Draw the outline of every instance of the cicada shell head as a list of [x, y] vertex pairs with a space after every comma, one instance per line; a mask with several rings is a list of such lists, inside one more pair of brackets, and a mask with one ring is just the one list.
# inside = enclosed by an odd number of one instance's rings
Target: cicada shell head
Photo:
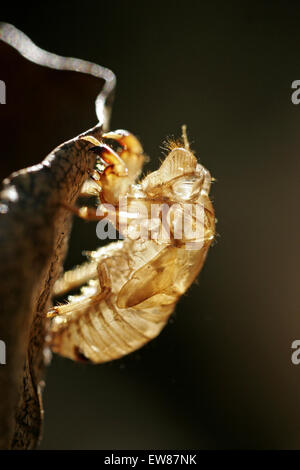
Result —
[[111, 204], [116, 204], [121, 196], [126, 195], [130, 187], [140, 175], [145, 159], [145, 155], [142, 147], [137, 137], [125, 130], [119, 130], [107, 133], [103, 135], [103, 141], [111, 144], [115, 143], [117, 152], [127, 168], [127, 172], [126, 176], [120, 177], [113, 171], [106, 171], [101, 178], [101, 186], [104, 200]]
[[[88, 149], [98, 155], [98, 161], [92, 177], [98, 188], [98, 194], [101, 193], [101, 200], [106, 203], [116, 205], [120, 197], [126, 195], [130, 187], [136, 180], [140, 174], [145, 160], [145, 155], [142, 147], [137, 137], [125, 130], [118, 130], [113, 132], [109, 132], [102, 135], [101, 142], [92, 136], [82, 136], [81, 139], [89, 142], [95, 146]], [[88, 193], [92, 193], [92, 184], [88, 185]]]

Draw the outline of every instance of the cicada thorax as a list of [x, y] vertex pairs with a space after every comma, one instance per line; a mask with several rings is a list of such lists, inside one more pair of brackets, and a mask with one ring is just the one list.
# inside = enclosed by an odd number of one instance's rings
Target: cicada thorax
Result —
[[[68, 304], [54, 308], [56, 314], [52, 326], [52, 349], [65, 356], [77, 360], [87, 360], [97, 363], [116, 359], [139, 348], [159, 334], [173, 311], [178, 300], [194, 281], [202, 267], [214, 236], [215, 226], [214, 211], [209, 199], [210, 177], [209, 172], [199, 164], [190, 150], [185, 148], [173, 148], [159, 169], [146, 177], [138, 185], [132, 185], [140, 171], [143, 156], [141, 148], [131, 136], [124, 134], [125, 143], [117, 150], [127, 167], [127, 173], [122, 176], [115, 171], [107, 171], [101, 174], [99, 182], [103, 199], [113, 202], [117, 208], [118, 216], [113, 222], [122, 233], [126, 240], [110, 244], [90, 254], [90, 280], [81, 290], [81, 295], [70, 298]], [[88, 267], [64, 274], [70, 280], [80, 285], [80, 275], [86, 283]], [[179, 238], [177, 231], [179, 223], [176, 218], [179, 214], [189, 222], [189, 230], [182, 229]], [[125, 193], [127, 206], [123, 211], [115, 199]], [[160, 205], [166, 209], [156, 211], [153, 217], [152, 208]], [[106, 135], [109, 140], [115, 137], [113, 133]], [[118, 131], [118, 143], [122, 134]], [[167, 229], [169, 237], [165, 237]]]

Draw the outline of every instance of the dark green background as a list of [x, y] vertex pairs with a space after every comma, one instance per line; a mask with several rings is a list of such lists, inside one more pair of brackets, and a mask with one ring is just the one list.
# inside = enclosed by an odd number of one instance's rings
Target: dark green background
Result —
[[[166, 135], [180, 135], [180, 126], [185, 122], [196, 153], [218, 181], [212, 188], [219, 235], [197, 283], [181, 300], [169, 324], [158, 338], [141, 350], [111, 364], [96, 366], [79, 365], [55, 356], [47, 372], [44, 400], [45, 418], [43, 449], [210, 448], [300, 448], [300, 366], [291, 364], [291, 342], [300, 338], [299, 275], [299, 193], [300, 107], [291, 103], [291, 82], [300, 78], [300, 2], [134, 2], [97, 0], [93, 2], [29, 5], [20, 6], [1, 19], [16, 25], [43, 48], [64, 55], [83, 58], [110, 67], [117, 75], [118, 83], [111, 128], [127, 128], [138, 135], [151, 159], [146, 169], [156, 168], [162, 155], [159, 147]], [[3, 178], [14, 170], [39, 161], [57, 145], [94, 125], [96, 121], [93, 101], [99, 87], [95, 80], [66, 73], [43, 71], [38, 75], [25, 66], [22, 72], [11, 58], [0, 60], [0, 78], [7, 82], [7, 105], [1, 107], [1, 171]], [[98, 246], [94, 225], [75, 220], [67, 267], [82, 261], [81, 251]]]

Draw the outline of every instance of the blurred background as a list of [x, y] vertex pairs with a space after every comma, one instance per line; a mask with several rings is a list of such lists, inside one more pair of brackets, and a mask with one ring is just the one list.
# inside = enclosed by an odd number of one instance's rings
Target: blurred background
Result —
[[[217, 180], [211, 191], [216, 211], [218, 236], [198, 281], [180, 301], [170, 322], [158, 338], [142, 349], [118, 361], [100, 366], [83, 365], [55, 356], [47, 372], [44, 396], [45, 420], [42, 449], [241, 449], [300, 449], [300, 367], [291, 363], [291, 342], [300, 338], [299, 269], [299, 195], [300, 107], [291, 103], [291, 83], [300, 78], [300, 6], [298, 2], [150, 2], [121, 1], [107, 2], [99, 0], [87, 3], [61, 2], [59, 6], [42, 2], [32, 7], [26, 1], [0, 18], [17, 26], [42, 48], [63, 55], [86, 59], [111, 68], [117, 74], [118, 84], [110, 128], [125, 128], [138, 135], [151, 159], [145, 170], [156, 169], [162, 154], [160, 146], [167, 135], [180, 135], [180, 126], [185, 123], [196, 154]], [[15, 170], [39, 162], [57, 145], [96, 124], [94, 100], [99, 90], [99, 81], [73, 73], [51, 71], [26, 62], [12, 49], [0, 43], [0, 77], [7, 85], [7, 104], [1, 107], [1, 177], [5, 177]], [[80, 252], [99, 247], [94, 224], [75, 220], [66, 267], [70, 268], [84, 260]]]

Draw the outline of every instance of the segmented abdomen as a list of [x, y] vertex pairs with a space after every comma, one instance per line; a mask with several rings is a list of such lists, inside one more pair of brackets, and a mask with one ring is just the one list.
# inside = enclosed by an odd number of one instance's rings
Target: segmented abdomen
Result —
[[[115, 305], [115, 295], [97, 303], [90, 298], [85, 308], [81, 310], [81, 314], [76, 318], [67, 320], [65, 326], [59, 322], [53, 325], [53, 334], [52, 347], [53, 351], [75, 360], [89, 360], [96, 363], [104, 362], [116, 359], [133, 351], [141, 347], [160, 333], [173, 309], [173, 306], [166, 306], [162, 312], [162, 307], [158, 307], [145, 311], [137, 309], [118, 309]], [[74, 302], [71, 306], [74, 315]], [[61, 317], [57, 317], [57, 321]]]
[[[102, 298], [102, 293], [98, 279], [92, 279], [81, 291], [81, 295], [70, 298], [70, 303], [56, 307], [57, 314], [52, 323], [52, 350], [66, 357], [76, 360], [88, 361], [99, 363], [119, 358], [141, 347], [150, 340], [157, 336], [163, 328], [174, 308], [178, 296], [169, 296], [168, 301], [163, 305], [157, 305], [154, 298], [148, 305], [144, 302], [138, 306], [130, 308], [118, 308], [117, 303], [120, 288], [130, 279], [132, 243], [124, 242], [117, 242], [92, 253], [92, 257], [99, 263], [106, 263], [110, 274], [111, 290]], [[134, 263], [138, 265], [138, 258], [140, 254], [140, 264], [146, 252], [155, 254], [160, 248], [148, 245], [137, 251]], [[64, 274], [68, 278], [72, 277], [72, 272]], [[59, 280], [62, 289], [63, 280]]]

